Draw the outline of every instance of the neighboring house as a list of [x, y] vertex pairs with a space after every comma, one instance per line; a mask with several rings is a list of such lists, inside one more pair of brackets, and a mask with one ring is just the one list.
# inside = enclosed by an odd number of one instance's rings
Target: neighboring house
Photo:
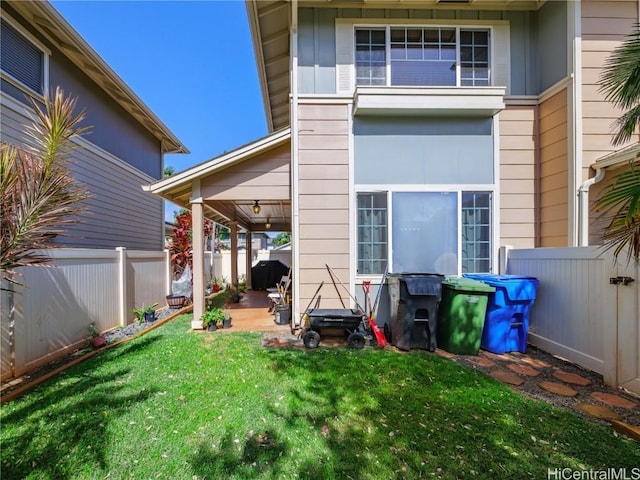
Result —
[[143, 193], [139, 186], [162, 178], [164, 153], [187, 153], [185, 147], [48, 2], [4, 0], [2, 4], [1, 44], [1, 141], [20, 146], [25, 146], [24, 125], [30, 123], [30, 108], [26, 96], [39, 101], [60, 85], [66, 94], [78, 98], [78, 108], [87, 110], [85, 124], [91, 127], [88, 133], [74, 140], [78, 147], [72, 153], [72, 169], [75, 177], [86, 186], [91, 196], [80, 222], [68, 229], [69, 235], [56, 239], [61, 246], [74, 247], [103, 248], [123, 247], [139, 250], [162, 250], [164, 246], [163, 201]]
[[[252, 243], [251, 248], [252, 250], [256, 251], [269, 248], [272, 246], [271, 239], [266, 233], [252, 235], [251, 242]], [[237, 248], [241, 250], [246, 249], [246, 234], [240, 233], [238, 235], [238, 239]], [[231, 241], [229, 237], [229, 239], [220, 240], [220, 244], [223, 249], [230, 249], [231, 245]]]
[[[597, 82], [605, 60], [639, 21], [639, 1], [432, 0], [422, 1], [358, 1], [246, 2], [271, 135], [147, 187], [149, 191], [193, 209], [195, 219], [208, 216], [238, 231], [263, 231], [268, 217], [282, 224], [279, 229], [293, 232], [294, 319], [298, 317], [321, 281], [328, 281], [325, 264], [329, 264], [356, 295], [364, 279], [378, 284], [387, 264], [392, 272], [425, 272], [452, 273], [497, 271], [499, 246], [531, 247], [587, 245], [594, 216], [588, 212], [588, 181], [602, 160], [615, 153], [611, 145], [613, 120], [621, 114], [599, 94]], [[194, 245], [194, 281], [199, 281], [198, 262], [201, 246]], [[204, 303], [196, 296], [193, 303], [196, 317]], [[263, 207], [258, 215], [250, 209], [256, 198]], [[331, 288], [323, 294], [323, 304], [333, 302]]]

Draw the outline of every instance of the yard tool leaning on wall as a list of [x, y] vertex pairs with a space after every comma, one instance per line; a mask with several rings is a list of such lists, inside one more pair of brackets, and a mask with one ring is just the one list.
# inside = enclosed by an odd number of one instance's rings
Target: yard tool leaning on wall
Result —
[[[297, 333], [302, 333], [310, 327], [309, 311], [312, 305], [319, 293], [321, 289], [324, 284], [324, 280], [319, 286], [314, 294], [302, 315], [300, 324], [301, 330]], [[294, 329], [292, 322], [292, 334]], [[318, 304], [320, 300], [320, 297], [318, 297]]]
[[[383, 347], [387, 344], [386, 338], [375, 322], [373, 318], [374, 317], [373, 308], [370, 301], [369, 292], [370, 282], [363, 282], [363, 287], [365, 287], [365, 292], [369, 308], [366, 311], [351, 294], [347, 288], [342, 282], [338, 282], [345, 290], [349, 296], [355, 303], [356, 307], [367, 314], [368, 325], [367, 326], [368, 333], [371, 333], [375, 338], [378, 346]], [[335, 278], [336, 278], [335, 274], [331, 268], [326, 264], [325, 265], [334, 284], [336, 286]], [[338, 293], [341, 303], [342, 299]]]

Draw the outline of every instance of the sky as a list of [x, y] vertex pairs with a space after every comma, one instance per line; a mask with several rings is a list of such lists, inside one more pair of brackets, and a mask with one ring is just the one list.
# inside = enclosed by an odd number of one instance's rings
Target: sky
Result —
[[[264, 136], [268, 133], [245, 5], [243, 0], [212, 1], [177, 1], [53, 0], [52, 4], [70, 24], [192, 153], [165, 155], [165, 166], [174, 166], [176, 173]], [[175, 207], [169, 203], [164, 218], [171, 221]]]

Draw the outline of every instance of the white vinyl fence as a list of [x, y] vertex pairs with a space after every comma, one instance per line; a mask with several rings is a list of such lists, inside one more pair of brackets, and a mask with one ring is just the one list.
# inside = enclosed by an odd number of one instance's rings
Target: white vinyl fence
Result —
[[120, 248], [113, 250], [81, 249], [60, 249], [47, 252], [53, 259], [52, 266], [36, 266], [19, 269], [18, 279], [22, 285], [13, 287], [13, 294], [3, 290], [0, 300], [1, 322], [1, 375], [3, 379], [26, 372], [40, 365], [74, 350], [85, 344], [89, 334], [88, 325], [94, 322], [98, 330], [103, 331], [131, 323], [135, 317], [132, 311], [133, 307], [157, 303], [164, 306], [168, 288], [168, 258], [166, 252], [135, 251]]
[[533, 345], [603, 375], [605, 382], [640, 393], [640, 351], [639, 318], [640, 289], [637, 265], [627, 264], [625, 256], [615, 261], [612, 254], [597, 247], [506, 249], [502, 255], [506, 260], [505, 273], [532, 276], [538, 278], [539, 284], [536, 300], [530, 312], [529, 342]]
[[[105, 331], [132, 323], [135, 318], [132, 308], [157, 304], [161, 307], [167, 304], [164, 296], [171, 293], [171, 278], [168, 251], [140, 251], [117, 248], [113, 250], [64, 248], [46, 252], [53, 258], [52, 266], [20, 268], [18, 280], [24, 285], [13, 287], [14, 292], [0, 291], [0, 375], [3, 380], [23, 373], [85, 345], [89, 334], [88, 325], [94, 322], [98, 330]], [[231, 265], [231, 251], [217, 253], [205, 252], [205, 277], [208, 282], [213, 277], [230, 279]], [[238, 275], [246, 275], [245, 252], [238, 252]], [[3, 283], [2, 288], [8, 288], [8, 284]]]

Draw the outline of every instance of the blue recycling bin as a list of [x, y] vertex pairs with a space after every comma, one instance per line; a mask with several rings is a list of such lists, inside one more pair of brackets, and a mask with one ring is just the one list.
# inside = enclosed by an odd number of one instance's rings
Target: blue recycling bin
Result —
[[526, 353], [529, 321], [529, 311], [534, 302], [539, 281], [533, 277], [514, 275], [505, 275], [468, 273], [462, 276], [481, 281], [496, 288], [495, 293], [489, 294], [487, 309], [481, 342], [481, 348], [499, 354], [515, 351]]

